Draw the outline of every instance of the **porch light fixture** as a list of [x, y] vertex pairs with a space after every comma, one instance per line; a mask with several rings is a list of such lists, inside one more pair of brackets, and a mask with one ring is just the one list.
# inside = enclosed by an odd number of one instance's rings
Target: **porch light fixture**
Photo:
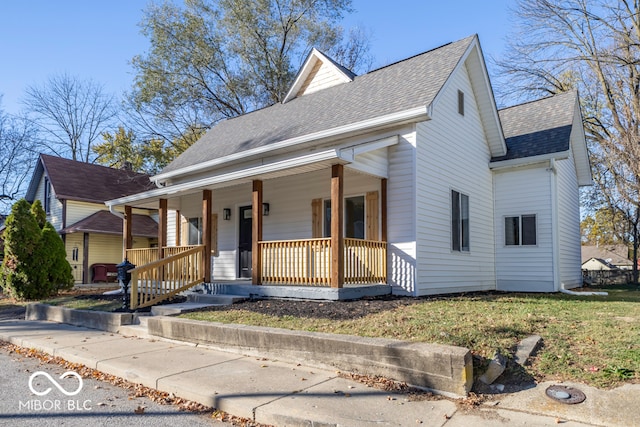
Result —
[[268, 203], [263, 203], [263, 216], [268, 216], [270, 211], [270, 204]]
[[223, 211], [223, 219], [226, 220], [230, 220], [231, 218], [231, 209], [227, 208], [224, 208]]

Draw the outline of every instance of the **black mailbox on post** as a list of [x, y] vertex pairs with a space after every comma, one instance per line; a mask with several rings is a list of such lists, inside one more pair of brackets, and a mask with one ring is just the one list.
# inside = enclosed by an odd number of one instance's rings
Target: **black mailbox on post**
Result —
[[131, 263], [126, 259], [121, 263], [116, 266], [117, 270], [117, 277], [120, 282], [122, 286], [124, 296], [123, 297], [123, 309], [127, 310], [129, 307], [129, 291], [128, 287], [131, 280], [131, 275], [130, 271], [136, 267]]

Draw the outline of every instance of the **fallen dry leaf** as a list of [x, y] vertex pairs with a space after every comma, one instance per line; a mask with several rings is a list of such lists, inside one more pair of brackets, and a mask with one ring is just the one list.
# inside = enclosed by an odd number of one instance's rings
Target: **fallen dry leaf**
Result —
[[146, 408], [142, 406], [138, 406], [134, 411], [134, 413], [140, 415], [140, 414], [144, 414], [145, 409]]

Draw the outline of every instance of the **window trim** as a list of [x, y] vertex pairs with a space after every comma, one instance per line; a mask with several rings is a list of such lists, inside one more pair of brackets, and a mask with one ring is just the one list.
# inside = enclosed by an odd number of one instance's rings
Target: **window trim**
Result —
[[462, 116], [466, 115], [465, 114], [464, 101], [465, 96], [463, 91], [459, 89], [458, 92], [458, 113]]
[[[454, 189], [450, 189], [450, 243], [451, 241], [450, 250], [457, 253], [470, 253], [470, 228], [470, 199], [469, 195]], [[457, 206], [454, 202], [454, 197], [457, 197]], [[466, 210], [464, 206], [463, 200], [466, 200]], [[454, 237], [457, 233], [457, 239]]]
[[45, 175], [44, 180], [44, 208], [45, 212], [47, 215], [51, 213], [51, 195], [52, 189], [51, 184], [49, 179]]
[[[528, 214], [508, 215], [504, 215], [503, 218], [503, 246], [511, 248], [518, 247], [538, 247], [538, 213], [526, 213]], [[531, 244], [523, 244], [524, 236], [524, 230], [522, 221], [523, 217], [534, 217], [534, 235], [535, 243]], [[510, 218], [518, 218], [518, 243], [509, 244], [507, 241], [507, 225], [506, 221]]]

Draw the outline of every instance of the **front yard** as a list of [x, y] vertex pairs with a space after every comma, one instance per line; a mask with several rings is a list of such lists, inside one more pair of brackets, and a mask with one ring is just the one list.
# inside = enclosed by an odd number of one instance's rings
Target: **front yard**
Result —
[[[302, 330], [457, 345], [469, 348], [476, 357], [477, 364], [492, 357], [496, 350], [510, 356], [517, 342], [530, 335], [537, 334], [543, 338], [543, 344], [533, 361], [524, 374], [539, 380], [572, 380], [599, 387], [612, 387], [627, 382], [640, 382], [640, 289], [634, 285], [601, 287], [596, 290], [609, 292], [609, 296], [572, 296], [561, 294], [519, 294], [495, 292], [421, 298], [378, 298], [355, 301], [333, 302], [268, 300], [247, 301], [230, 306], [183, 314], [184, 318], [227, 323], [234, 323]], [[71, 308], [113, 311], [122, 306], [120, 297], [106, 297], [69, 293], [46, 302]], [[21, 304], [0, 298], [0, 317], [9, 310], [15, 310]]]
[[572, 296], [561, 294], [518, 294], [486, 293], [413, 299], [367, 300], [344, 302], [252, 301], [224, 308], [184, 314], [184, 318], [229, 323], [235, 323], [322, 332], [378, 337], [456, 345], [469, 348], [477, 357], [491, 358], [496, 350], [510, 356], [518, 341], [532, 334], [541, 335], [544, 341], [533, 362], [526, 370], [537, 379], [575, 380], [599, 387], [610, 387], [626, 382], [640, 382], [640, 290], [635, 286], [616, 286], [597, 289], [609, 292], [609, 296]]

